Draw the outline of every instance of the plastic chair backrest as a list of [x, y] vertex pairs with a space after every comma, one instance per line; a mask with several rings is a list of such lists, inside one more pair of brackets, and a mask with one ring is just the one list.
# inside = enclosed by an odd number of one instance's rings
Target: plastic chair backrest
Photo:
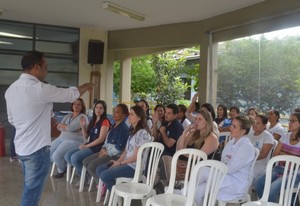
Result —
[[174, 193], [174, 189], [176, 178], [177, 164], [179, 157], [179, 156], [183, 155], [187, 157], [188, 158], [183, 187], [182, 192], [185, 197], [187, 194], [187, 190], [188, 184], [190, 177], [190, 171], [192, 171], [195, 165], [202, 160], [207, 160], [207, 156], [206, 153], [200, 150], [191, 148], [186, 148], [184, 149], [178, 150], [174, 155], [172, 159], [171, 166], [171, 172], [169, 184], [168, 188], [166, 192], [167, 193], [173, 194]]
[[219, 188], [223, 180], [227, 173], [228, 169], [226, 165], [222, 162], [214, 160], [206, 160], [200, 162], [196, 164], [192, 171], [190, 181], [188, 186], [188, 190], [186, 206], [189, 206], [194, 204], [195, 194], [196, 193], [198, 184], [199, 178], [201, 175], [201, 171], [199, 174], [199, 170], [201, 170], [201, 168], [207, 167], [209, 168], [209, 172], [205, 191], [203, 205], [206, 206], [215, 206], [217, 194], [218, 194]]
[[[282, 178], [281, 188], [280, 189], [279, 204], [285, 206], [290, 206], [292, 202], [292, 197], [294, 188], [298, 188], [298, 185], [295, 184], [296, 182], [297, 175], [293, 175], [293, 174], [297, 174], [299, 173], [300, 159], [299, 157], [288, 155], [279, 155], [270, 159], [267, 165], [265, 183], [263, 195], [261, 199], [261, 201], [268, 201], [268, 199], [270, 191], [272, 172], [273, 167], [279, 163], [280, 162], [285, 162], [284, 171]], [[289, 172], [292, 171], [294, 172]]]
[[145, 184], [153, 186], [157, 169], [159, 161], [164, 149], [164, 145], [160, 143], [156, 142], [149, 142], [144, 144], [139, 148], [137, 156], [136, 169], [132, 182], [136, 182], [137, 184], [141, 179], [142, 181], [145, 166], [147, 158], [148, 158], [147, 172], [147, 176], [145, 182]]
[[248, 182], [248, 186], [246, 191], [245, 192], [245, 198], [248, 194], [249, 190], [251, 187], [253, 180], [253, 173], [255, 164], [258, 157], [260, 153], [260, 151], [256, 148], [254, 148], [254, 158], [253, 163], [252, 163], [249, 177]]
[[275, 151], [278, 144], [278, 142], [275, 138], [274, 141], [273, 146], [271, 150], [270, 158], [272, 158], [274, 151]]
[[218, 135], [219, 143], [223, 143], [224, 141], [225, 144], [229, 141], [231, 136], [231, 132], [220, 132]]

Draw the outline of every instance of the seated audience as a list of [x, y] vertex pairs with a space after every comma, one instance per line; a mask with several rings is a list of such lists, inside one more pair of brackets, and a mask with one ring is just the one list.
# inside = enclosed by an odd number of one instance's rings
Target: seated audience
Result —
[[279, 111], [273, 109], [268, 112], [268, 120], [270, 124], [267, 127], [267, 131], [269, 131], [277, 141], [279, 140], [284, 132], [284, 129], [280, 123], [279, 124], [280, 115]]
[[[290, 117], [289, 124], [289, 133], [284, 133], [281, 137], [275, 150], [273, 154], [273, 156], [282, 155], [291, 155], [295, 156], [300, 157], [300, 113], [295, 112], [297, 113], [293, 113]], [[280, 190], [282, 178], [284, 167], [283, 168], [281, 164], [278, 164], [272, 171], [272, 181], [270, 189], [269, 197], [268, 201], [271, 202], [278, 203], [278, 199], [280, 194]], [[265, 175], [262, 176], [257, 179], [256, 190], [256, 192], [259, 198], [261, 198], [263, 193], [265, 181]], [[298, 172], [295, 185], [298, 185], [300, 179], [300, 175]]]
[[[205, 108], [211, 115], [214, 120], [215, 118], [215, 112], [213, 106], [209, 103], [205, 103], [201, 105], [200, 109]], [[211, 122], [213, 123], [213, 130], [216, 135], [220, 134], [219, 133], [218, 126], [216, 122], [215, 121]]]
[[253, 185], [256, 185], [257, 178], [264, 174], [266, 169], [267, 162], [269, 161], [274, 142], [274, 138], [273, 137], [267, 130], [266, 132], [266, 127], [268, 120], [267, 116], [261, 115], [257, 115], [255, 118], [255, 122], [253, 126], [253, 133], [248, 135], [249, 139], [255, 148], [259, 149], [260, 153], [255, 164], [253, 172]]
[[[221, 161], [225, 163], [228, 168], [228, 172], [221, 184], [220, 188], [217, 195], [217, 199], [223, 201], [227, 201], [243, 197], [248, 189], [248, 178], [250, 174], [251, 167], [255, 159], [255, 155], [253, 146], [249, 140], [247, 135], [254, 121], [245, 116], [238, 116], [233, 118], [231, 127], [230, 128], [232, 138], [226, 145], [223, 151]], [[200, 175], [199, 184], [196, 194], [196, 202], [198, 206], [202, 206], [203, 199], [209, 171], [208, 172], [209, 168], [204, 168], [197, 174]]]
[[179, 111], [177, 116], [177, 120], [181, 123], [184, 129], [185, 129], [192, 123], [186, 118], [185, 114], [187, 109], [185, 105], [181, 104], [179, 104], [178, 107], [179, 107]]
[[151, 141], [151, 136], [147, 124], [146, 114], [140, 106], [133, 106], [130, 111], [129, 120], [132, 126], [130, 129], [130, 134], [124, 151], [120, 157], [116, 160], [111, 160], [111, 164], [103, 164], [98, 166], [96, 170], [97, 175], [103, 182], [107, 187], [108, 190], [111, 191], [112, 187], [116, 182], [116, 178], [121, 177], [127, 177], [131, 178], [134, 176], [137, 158], [137, 153], [140, 146], [145, 143]]
[[51, 143], [50, 152], [51, 161], [55, 163], [57, 167], [57, 174], [54, 175], [54, 178], [62, 178], [66, 170], [67, 164], [63, 156], [69, 151], [73, 149], [78, 147], [85, 142], [85, 140], [82, 134], [82, 127], [80, 123], [80, 119], [83, 118], [85, 122], [88, 122], [88, 118], [85, 114], [86, 108], [83, 100], [80, 98], [73, 102], [71, 107], [72, 113], [66, 115], [61, 122], [57, 127], [61, 132], [60, 136]]
[[195, 96], [193, 96], [190, 104], [187, 108], [186, 114], [185, 114], [188, 119], [189, 119], [191, 123], [194, 123], [195, 121], [195, 116], [200, 108], [200, 106], [198, 102], [197, 101], [199, 95], [198, 92], [193, 95]]
[[[87, 157], [100, 151], [104, 142], [108, 131], [110, 127], [110, 123], [107, 117], [107, 107], [105, 101], [99, 100], [94, 105], [93, 112], [93, 116], [86, 130], [86, 123], [84, 119], [81, 119], [80, 123], [82, 127], [83, 136], [86, 138], [90, 137], [89, 138], [88, 142], [79, 146], [78, 148], [75, 148], [69, 151], [65, 155], [65, 160], [70, 164], [74, 166], [78, 175], [81, 175], [82, 168], [83, 164], [82, 161]], [[79, 186], [80, 180], [77, 185]]]
[[129, 134], [129, 128], [125, 123], [125, 119], [129, 113], [127, 105], [123, 104], [118, 104], [113, 111], [113, 119], [115, 123], [111, 128], [108, 133], [104, 144], [99, 152], [94, 154], [87, 157], [83, 160], [83, 164], [87, 170], [90, 175], [94, 177], [97, 182], [98, 177], [96, 171], [97, 166], [102, 164], [107, 163], [111, 160], [117, 160], [122, 153], [125, 147]]

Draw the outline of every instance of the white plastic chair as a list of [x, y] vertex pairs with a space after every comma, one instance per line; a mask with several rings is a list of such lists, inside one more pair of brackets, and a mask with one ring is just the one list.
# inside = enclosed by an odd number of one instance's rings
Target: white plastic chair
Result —
[[[68, 163], [67, 167], [66, 176], [66, 181], [68, 182], [70, 179], [70, 167], [71, 167]], [[51, 173], [50, 171], [50, 176], [51, 178], [54, 174], [56, 165], [54, 161], [52, 164]]]
[[[221, 132], [218, 134], [218, 138], [220, 142], [220, 137], [224, 137], [223, 136], [225, 137], [224, 142], [225, 144], [230, 140], [231, 136], [231, 132]], [[223, 142], [222, 140], [221, 142]]]
[[225, 201], [218, 200], [218, 206], [224, 206], [228, 203], [229, 204], [240, 204], [246, 202], [250, 202], [251, 200], [251, 196], [252, 195], [248, 194], [252, 192], [252, 187], [251, 187], [253, 179], [253, 171], [255, 163], [258, 157], [260, 152], [257, 148], [253, 148], [254, 150], [255, 157], [251, 167], [250, 174], [248, 178], [248, 184], [247, 189], [243, 197], [224, 202]]
[[[124, 197], [124, 206], [130, 206], [132, 199], [140, 199], [142, 200], [155, 194], [155, 189], [154, 191], [153, 186], [157, 169], [160, 158], [164, 149], [164, 145], [160, 143], [156, 142], [150, 142], [144, 144], [139, 148], [137, 156], [136, 168], [134, 176], [132, 181], [127, 183], [123, 183], [113, 186], [110, 196], [109, 205], [116, 205], [116, 201], [118, 197]], [[142, 164], [144, 158], [142, 157], [144, 156], [148, 157], [148, 150], [149, 152], [149, 158], [147, 171], [147, 175], [145, 183], [140, 183], [144, 171], [145, 165]]]
[[[146, 206], [154, 205], [159, 206], [159, 205], [166, 206], [180, 205], [182, 206], [187, 203], [187, 197], [189, 194], [192, 199], [192, 203], [194, 200], [194, 194], [196, 189], [196, 184], [190, 186], [188, 182], [195, 181], [196, 183], [197, 173], [198, 171], [195, 172], [194, 169], [198, 163], [202, 160], [204, 161], [207, 160], [207, 155], [203, 151], [189, 148], [190, 149], [185, 149], [179, 150], [175, 153], [172, 159], [171, 166], [171, 173], [170, 178], [169, 185], [165, 193], [157, 195], [150, 197], [147, 201]], [[180, 155], [184, 155], [188, 157], [186, 170], [183, 185], [182, 194], [175, 194], [174, 186], [175, 186], [176, 177], [177, 163]], [[195, 173], [190, 174], [190, 171], [192, 171]], [[195, 188], [187, 188], [192, 186]]]
[[[298, 174], [296, 173], [300, 172], [299, 168], [300, 164], [300, 158], [295, 156], [287, 155], [279, 155], [270, 159], [267, 165], [265, 183], [263, 195], [261, 199], [257, 201], [249, 202], [242, 204], [242, 206], [255, 206], [259, 205], [272, 206], [290, 206], [292, 203], [292, 197], [294, 189], [294, 188], [298, 188], [299, 190], [299, 183], [297, 186], [295, 183], [297, 176], [292, 174]], [[284, 171], [282, 178], [282, 182], [280, 190], [279, 203], [268, 202], [269, 195], [270, 191], [271, 183], [272, 170], [274, 166], [275, 165], [280, 162], [285, 162]], [[290, 171], [288, 170], [292, 171], [294, 172], [288, 172]]]

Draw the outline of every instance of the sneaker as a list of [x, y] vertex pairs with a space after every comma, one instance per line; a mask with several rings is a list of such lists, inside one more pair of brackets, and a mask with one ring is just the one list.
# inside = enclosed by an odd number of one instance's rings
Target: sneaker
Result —
[[[85, 179], [84, 186], [88, 184], [89, 180], [90, 179], [86, 177]], [[79, 179], [75, 185], [76, 187], [80, 187], [80, 177]]]
[[65, 173], [67, 172], [65, 171], [61, 173], [57, 172], [53, 177], [56, 178], [63, 178]]
[[12, 157], [8, 158], [10, 159], [10, 162], [17, 161], [18, 161], [18, 160], [17, 156]]

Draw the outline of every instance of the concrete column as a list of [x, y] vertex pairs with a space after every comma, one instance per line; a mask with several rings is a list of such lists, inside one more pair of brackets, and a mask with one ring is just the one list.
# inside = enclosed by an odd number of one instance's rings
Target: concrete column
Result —
[[208, 69], [209, 55], [209, 39], [208, 35], [204, 34], [201, 37], [200, 48], [200, 60], [199, 65], [200, 63], [199, 76], [199, 87], [198, 91], [199, 93], [199, 97], [198, 102], [199, 100], [200, 105], [206, 102], [208, 102], [209, 92], [208, 90], [209, 86], [209, 73]]
[[130, 107], [131, 99], [131, 59], [126, 59], [121, 62], [121, 73], [120, 90], [120, 99], [121, 103], [127, 104], [128, 107]]
[[107, 53], [107, 62], [106, 67], [107, 65], [105, 80], [105, 88], [104, 88], [106, 91], [105, 95], [105, 99], [107, 106], [107, 112], [108, 114], [112, 114], [113, 104], [113, 82], [114, 64], [114, 57], [113, 52], [108, 50]]

